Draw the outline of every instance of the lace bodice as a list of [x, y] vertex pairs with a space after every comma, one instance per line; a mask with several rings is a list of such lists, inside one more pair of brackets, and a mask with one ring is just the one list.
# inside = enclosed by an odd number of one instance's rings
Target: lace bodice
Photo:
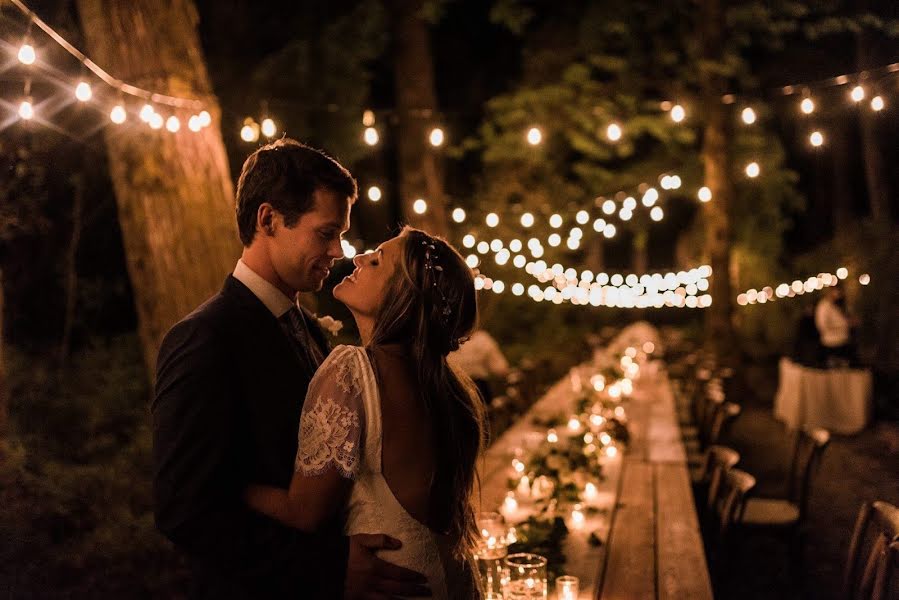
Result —
[[354, 482], [346, 510], [346, 534], [351, 535], [361, 533], [382, 533], [402, 541], [401, 549], [378, 552], [381, 559], [421, 572], [427, 577], [435, 599], [457, 599], [478, 598], [469, 563], [453, 558], [453, 541], [447, 536], [434, 532], [411, 516], [394, 496], [382, 474], [381, 463], [382, 436], [381, 403], [373, 371], [365, 349], [353, 346], [338, 346], [323, 363], [310, 384], [301, 419], [296, 469], [306, 475], [320, 474], [327, 469], [333, 469]]

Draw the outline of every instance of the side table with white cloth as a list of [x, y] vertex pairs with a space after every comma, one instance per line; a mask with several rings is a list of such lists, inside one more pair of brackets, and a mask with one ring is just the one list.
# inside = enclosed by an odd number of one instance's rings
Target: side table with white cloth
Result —
[[871, 414], [871, 401], [872, 379], [871, 372], [867, 370], [843, 368], [837, 369], [816, 369], [803, 366], [785, 358], [781, 358], [779, 366], [779, 383], [774, 405], [774, 416], [792, 429], [807, 426], [821, 427], [838, 434], [854, 434], [863, 430], [869, 421]]

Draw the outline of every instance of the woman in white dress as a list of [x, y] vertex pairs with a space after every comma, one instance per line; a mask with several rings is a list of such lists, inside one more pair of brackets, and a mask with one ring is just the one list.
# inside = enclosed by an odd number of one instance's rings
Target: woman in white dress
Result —
[[362, 346], [338, 346], [326, 359], [311, 382], [303, 407], [295, 472], [289, 490], [253, 485], [246, 494], [251, 507], [294, 527], [311, 531], [333, 518], [344, 516], [346, 534], [382, 533], [401, 541], [401, 548], [379, 551], [379, 559], [425, 574], [434, 599], [478, 598], [469, 558], [476, 531], [471, 497], [476, 476], [476, 461], [485, 440], [484, 408], [471, 380], [448, 365], [446, 355], [457, 348], [476, 326], [477, 308], [472, 272], [459, 253], [444, 241], [408, 227], [400, 235], [382, 244], [376, 251], [355, 257], [355, 271], [334, 288], [334, 296], [351, 310], [361, 335]]

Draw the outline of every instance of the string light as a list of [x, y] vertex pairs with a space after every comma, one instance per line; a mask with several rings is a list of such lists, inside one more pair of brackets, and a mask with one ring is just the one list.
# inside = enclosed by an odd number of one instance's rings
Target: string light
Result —
[[198, 132], [202, 127], [199, 116], [197, 115], [192, 115], [188, 121], [188, 128], [193, 132]]
[[17, 55], [19, 61], [23, 64], [28, 65], [32, 65], [36, 60], [36, 53], [34, 47], [29, 43], [25, 41], [20, 48]]
[[614, 224], [607, 223], [603, 230], [603, 234], [606, 238], [610, 239], [615, 236], [616, 232], [616, 228]]
[[745, 172], [748, 177], [753, 178], [757, 177], [760, 173], [760, 167], [757, 162], [750, 162], [745, 168]]
[[117, 124], [121, 124], [125, 122], [127, 117], [126, 111], [122, 105], [118, 104], [111, 110], [110, 115], [110, 119], [113, 123]]
[[822, 133], [818, 131], [813, 131], [815, 132], [811, 133], [809, 139], [812, 146], [816, 147], [820, 147], [824, 143], [824, 139]]
[[699, 200], [704, 203], [709, 202], [712, 198], [712, 192], [708, 187], [704, 186], [698, 190], [697, 195]]
[[525, 212], [521, 217], [520, 221], [522, 226], [526, 228], [531, 227], [534, 223], [534, 218], [533, 214], [529, 212]]
[[18, 111], [19, 116], [24, 120], [31, 120], [34, 116], [34, 110], [32, 100], [31, 98], [26, 98], [28, 99], [22, 101], [19, 106]]
[[802, 112], [807, 115], [812, 113], [815, 109], [815, 105], [814, 101], [810, 98], [805, 98], [800, 102], [800, 107]]
[[[259, 136], [259, 126], [252, 120], [254, 119], [248, 117], [245, 121], [240, 133], [242, 139], [247, 142], [254, 142], [258, 140]], [[153, 124], [151, 120], [151, 126]]]
[[[159, 114], [154, 112], [151, 116], [149, 122], [150, 127], [155, 130], [158, 130], [162, 128], [164, 124], [164, 118]], [[251, 136], [252, 134], [252, 128], [251, 130]], [[253, 141], [252, 139], [247, 141]]]
[[262, 134], [268, 138], [273, 137], [277, 132], [276, 126], [274, 122], [271, 118], [264, 118], [261, 123], [261, 130]]
[[356, 256], [357, 252], [356, 248], [352, 244], [346, 240], [341, 240], [341, 245], [343, 252], [345, 258], [350, 259], [354, 258]]
[[560, 214], [554, 214], [550, 217], [549, 222], [550, 226], [554, 228], [558, 228], [562, 226], [563, 220]]
[[81, 80], [77, 85], [75, 89], [75, 95], [76, 99], [82, 102], [86, 102], [90, 100], [92, 96], [92, 92], [91, 88], [89, 84]]
[[607, 126], [606, 135], [609, 140], [613, 142], [616, 142], [620, 140], [623, 134], [621, 127], [617, 123], [613, 123]]
[[437, 147], [441, 146], [445, 140], [445, 135], [443, 129], [439, 127], [434, 127], [430, 132], [429, 137], [429, 141], [432, 146]]
[[211, 116], [209, 112], [203, 109], [198, 115], [199, 124], [203, 127], [208, 127], [211, 123]]
[[413, 206], [413, 211], [417, 214], [421, 215], [426, 213], [428, 207], [427, 203], [424, 199], [420, 198], [414, 201]]
[[149, 123], [155, 111], [151, 104], [144, 104], [139, 113], [139, 119], [145, 123]]
[[865, 95], [865, 90], [861, 85], [857, 85], [851, 90], [850, 96], [853, 101], [857, 103], [864, 99]]
[[526, 134], [526, 138], [528, 143], [533, 146], [539, 145], [542, 141], [543, 135], [540, 129], [536, 127], [531, 127]]
[[686, 115], [685, 110], [680, 104], [673, 106], [670, 112], [670, 116], [675, 123], [680, 123], [685, 119]]
[[486, 225], [492, 228], [496, 227], [499, 223], [499, 216], [495, 213], [490, 212], [486, 217], [485, 220]]
[[750, 107], [748, 107], [743, 109], [741, 116], [742, 119], [745, 124], [750, 125], [755, 123], [757, 119], [756, 112]]
[[870, 106], [871, 106], [871, 109], [877, 112], [881, 111], [886, 106], [882, 97], [878, 95], [872, 98]]
[[166, 121], [166, 128], [169, 132], [176, 133], [180, 128], [180, 120], [176, 116], [172, 115]]
[[652, 220], [657, 222], [662, 220], [664, 213], [662, 208], [658, 206], [652, 208], [650, 212], [650, 216]]
[[457, 223], [463, 223], [466, 218], [466, 214], [463, 208], [455, 208], [452, 212], [452, 219]]
[[[804, 280], [796, 279], [790, 283], [782, 282], [775, 287], [767, 286], [760, 289], [751, 288], [737, 295], [737, 303], [741, 306], [756, 304], [763, 304], [785, 298], [789, 298], [821, 290], [838, 284], [840, 280], [848, 279], [849, 273], [847, 267], [840, 267], [833, 273], [820, 273], [816, 276], [810, 276]], [[859, 282], [863, 285], [867, 285], [870, 281], [870, 275], [864, 274], [859, 277]]]
[[379, 140], [379, 134], [377, 129], [373, 127], [367, 127], [364, 131], [363, 138], [365, 143], [370, 146], [374, 146], [378, 144]]
[[368, 109], [363, 112], [362, 122], [364, 127], [370, 127], [374, 126], [375, 122], [375, 113], [371, 110]]
[[602, 205], [602, 210], [606, 215], [610, 215], [614, 213], [616, 209], [616, 206], [613, 200], [605, 200]]
[[371, 202], [378, 202], [382, 197], [382, 193], [381, 189], [377, 186], [372, 185], [368, 188], [367, 192], [367, 196]]

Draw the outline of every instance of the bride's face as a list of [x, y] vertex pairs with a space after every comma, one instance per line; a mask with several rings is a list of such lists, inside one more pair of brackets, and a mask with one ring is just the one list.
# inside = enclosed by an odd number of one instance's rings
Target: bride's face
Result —
[[374, 318], [383, 301], [389, 281], [399, 267], [406, 238], [396, 237], [381, 244], [374, 252], [358, 255], [352, 260], [356, 268], [352, 274], [344, 278], [333, 290], [334, 297], [345, 304], [356, 316]]

